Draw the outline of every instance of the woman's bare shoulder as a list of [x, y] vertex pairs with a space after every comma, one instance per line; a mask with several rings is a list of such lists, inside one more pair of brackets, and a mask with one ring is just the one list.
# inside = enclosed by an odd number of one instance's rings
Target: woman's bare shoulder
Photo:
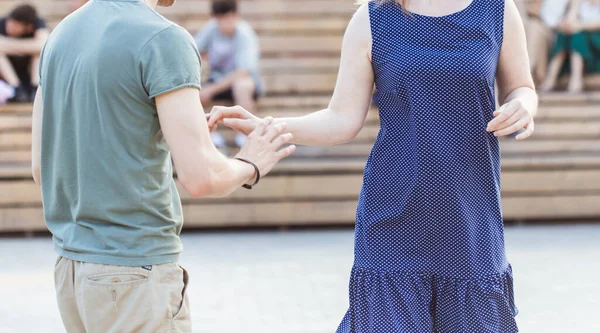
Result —
[[360, 5], [349, 22], [345, 37], [346, 40], [350, 40], [354, 43], [359, 44], [369, 49], [371, 44], [371, 32], [369, 10], [369, 3], [365, 3]]

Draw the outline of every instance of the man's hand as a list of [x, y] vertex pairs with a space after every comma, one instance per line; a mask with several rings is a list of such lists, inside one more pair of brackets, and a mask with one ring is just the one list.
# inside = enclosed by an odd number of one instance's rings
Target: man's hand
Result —
[[277, 162], [284, 158], [289, 156], [295, 151], [296, 147], [291, 145], [279, 150], [282, 146], [290, 142], [293, 137], [291, 133], [285, 133], [287, 126], [285, 123], [273, 124], [273, 118], [268, 117], [258, 123], [255, 130], [250, 133], [247, 140], [236, 157], [242, 158], [251, 161], [256, 164], [262, 176], [268, 174]]
[[254, 115], [240, 106], [229, 107], [215, 106], [207, 116], [208, 126], [210, 131], [214, 131], [220, 122], [236, 131], [245, 135], [248, 135], [255, 130], [262, 119]]
[[534, 130], [534, 120], [531, 114], [517, 98], [503, 105], [497, 110], [493, 114], [495, 118], [488, 123], [487, 130], [489, 132], [494, 132], [495, 137], [504, 136], [517, 132], [522, 129], [526, 130], [516, 136], [516, 140], [522, 140], [527, 138], [533, 134]]

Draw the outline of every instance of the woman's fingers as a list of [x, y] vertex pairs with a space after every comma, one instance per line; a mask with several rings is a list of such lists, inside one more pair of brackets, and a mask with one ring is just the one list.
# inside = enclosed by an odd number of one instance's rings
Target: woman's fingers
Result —
[[212, 108], [212, 109], [209, 115], [208, 120], [209, 127], [213, 126], [219, 122], [226, 118], [238, 118], [247, 119], [252, 116], [250, 112], [239, 106], [229, 107], [220, 106], [216, 106]]
[[503, 122], [497, 125], [496, 126], [495, 132], [501, 130], [502, 130], [513, 125], [523, 118], [524, 114], [527, 112], [523, 110], [519, 110], [506, 120]]
[[515, 113], [522, 108], [521, 101], [515, 100], [501, 106], [496, 112], [495, 110], [494, 114], [495, 118], [489, 122], [486, 130], [489, 132], [497, 131], [499, 125], [507, 120]]
[[252, 121], [248, 119], [247, 119], [225, 118], [227, 119], [223, 119], [223, 125], [224, 125], [236, 131], [237, 132], [247, 135], [251, 133], [254, 129], [254, 125]]
[[498, 136], [502, 136], [510, 134], [515, 132], [525, 127], [532, 119], [531, 115], [524, 109], [520, 109], [508, 119], [504, 122], [496, 126], [496, 130], [494, 131], [494, 135]]
[[495, 132], [494, 131], [494, 135], [498, 137], [508, 135], [516, 132], [520, 130], [525, 127], [528, 123], [526, 119], [519, 119], [517, 122], [507, 127], [502, 129]]
[[534, 124], [533, 119], [531, 122], [526, 125], [525, 124], [525, 129], [527, 129], [518, 135], [516, 137], [517, 140], [523, 140], [529, 137], [533, 134], [534, 130]]
[[494, 132], [494, 136], [503, 136], [515, 133], [524, 128], [527, 129], [515, 137], [519, 140], [521, 140], [531, 136], [534, 130], [533, 119], [530, 113], [522, 104], [519, 100], [513, 100], [500, 108], [494, 112], [494, 119], [489, 122], [486, 130], [489, 132]]

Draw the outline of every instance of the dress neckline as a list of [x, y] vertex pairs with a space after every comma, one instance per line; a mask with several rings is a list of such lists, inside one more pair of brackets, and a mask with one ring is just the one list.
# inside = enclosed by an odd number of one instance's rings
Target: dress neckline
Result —
[[413, 12], [405, 8], [402, 8], [410, 15], [416, 17], [420, 17], [424, 18], [433, 19], [450, 18], [454, 16], [458, 16], [467, 12], [471, 9], [478, 0], [471, 0], [471, 2], [465, 7], [457, 11], [447, 14], [438, 16], [426, 15]]

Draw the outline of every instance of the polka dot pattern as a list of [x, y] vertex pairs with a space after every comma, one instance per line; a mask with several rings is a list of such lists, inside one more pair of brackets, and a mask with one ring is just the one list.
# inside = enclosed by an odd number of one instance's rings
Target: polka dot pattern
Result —
[[350, 307], [337, 333], [513, 333], [518, 331], [514, 318], [517, 313], [513, 297], [512, 271], [505, 254], [503, 224], [500, 199], [500, 152], [497, 138], [485, 130], [495, 108], [494, 81], [503, 35], [504, 0], [474, 0], [467, 8], [454, 14], [438, 17], [404, 13], [399, 5], [391, 1], [380, 5], [369, 3], [373, 45], [372, 54], [381, 123], [381, 128], [365, 169], [363, 185], [359, 199], [355, 237], [355, 261], [350, 280]]

